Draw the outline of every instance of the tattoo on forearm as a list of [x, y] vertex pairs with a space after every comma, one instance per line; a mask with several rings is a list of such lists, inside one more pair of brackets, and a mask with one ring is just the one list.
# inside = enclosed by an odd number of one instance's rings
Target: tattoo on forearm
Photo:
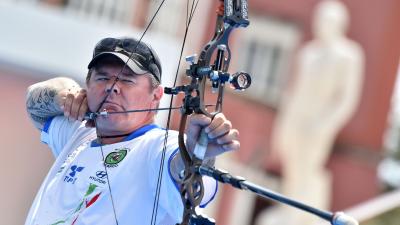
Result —
[[40, 88], [40, 90], [32, 90], [27, 99], [27, 110], [32, 120], [40, 124], [44, 124], [48, 118], [52, 116], [61, 115], [62, 112], [56, 102], [55, 98], [57, 94], [56, 90], [48, 88]]

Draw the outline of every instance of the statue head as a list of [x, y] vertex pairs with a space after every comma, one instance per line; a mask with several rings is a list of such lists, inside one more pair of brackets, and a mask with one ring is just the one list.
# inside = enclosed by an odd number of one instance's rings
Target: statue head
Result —
[[323, 41], [332, 41], [344, 36], [348, 26], [349, 18], [348, 11], [345, 5], [341, 1], [337, 0], [321, 0], [317, 5], [314, 11], [313, 24], [312, 30], [314, 35], [316, 39], [319, 39]]

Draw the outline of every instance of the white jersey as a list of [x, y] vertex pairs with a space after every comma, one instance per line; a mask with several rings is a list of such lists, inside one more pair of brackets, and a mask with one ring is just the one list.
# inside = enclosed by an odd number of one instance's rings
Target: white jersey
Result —
[[[57, 224], [80, 225], [86, 224], [107, 225], [116, 224], [116, 219], [120, 225], [138, 225], [151, 224], [151, 220], [159, 170], [162, 157], [165, 131], [153, 124], [145, 126], [133, 132], [121, 142], [100, 147], [95, 141], [96, 137], [95, 128], [85, 128], [84, 123], [76, 122], [70, 122], [64, 117], [56, 117], [47, 122], [42, 132], [42, 141], [48, 144], [56, 158], [35, 199], [28, 216], [25, 225], [42, 225]], [[171, 176], [169, 169], [170, 160], [178, 152], [177, 131], [170, 131], [166, 151], [156, 224], [165, 225], [172, 225], [180, 222], [182, 218], [183, 207], [177, 185]], [[203, 201], [204, 205], [211, 201], [216, 192], [217, 186], [215, 180], [204, 178], [206, 193]]]

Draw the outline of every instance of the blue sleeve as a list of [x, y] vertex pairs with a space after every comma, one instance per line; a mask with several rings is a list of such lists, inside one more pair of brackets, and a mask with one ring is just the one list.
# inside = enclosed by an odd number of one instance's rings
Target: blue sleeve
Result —
[[53, 122], [54, 117], [50, 117], [45, 123], [43, 128], [41, 132], [41, 139], [42, 143], [49, 144], [49, 131], [52, 120]]
[[45, 123], [43, 128], [41, 132], [41, 141], [49, 146], [54, 156], [57, 157], [60, 153], [67, 142], [72, 136], [74, 132], [78, 129], [82, 122], [76, 121], [69, 121], [67, 117], [61, 116], [56, 117], [52, 117], [48, 119]]

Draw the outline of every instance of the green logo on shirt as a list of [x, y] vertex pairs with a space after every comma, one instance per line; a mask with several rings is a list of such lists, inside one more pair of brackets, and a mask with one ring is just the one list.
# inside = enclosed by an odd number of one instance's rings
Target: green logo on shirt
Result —
[[112, 152], [107, 155], [105, 159], [105, 165], [109, 167], [116, 167], [118, 163], [122, 161], [126, 156], [129, 149], [127, 148], [124, 148], [120, 149], [116, 149], [117, 151]]

